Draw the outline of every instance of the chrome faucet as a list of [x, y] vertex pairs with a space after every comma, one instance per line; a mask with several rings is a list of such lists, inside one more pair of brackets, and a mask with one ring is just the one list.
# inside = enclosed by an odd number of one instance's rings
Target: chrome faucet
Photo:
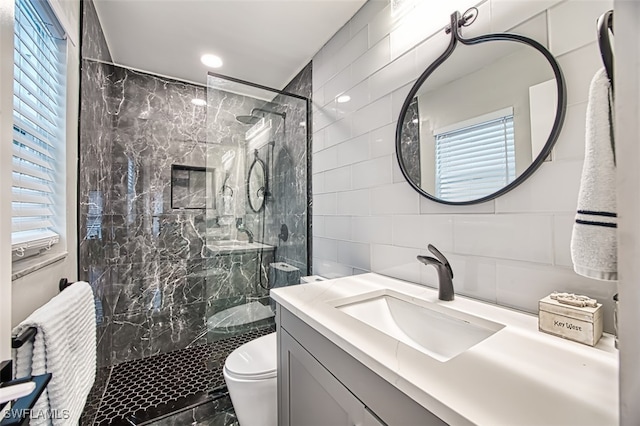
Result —
[[253, 243], [254, 241], [254, 236], [252, 232], [247, 228], [245, 226], [243, 223], [242, 218], [238, 218], [236, 221], [236, 227], [239, 232], [245, 232], [248, 238], [248, 243]]
[[445, 301], [452, 301], [454, 298], [454, 290], [452, 281], [453, 277], [453, 272], [449, 262], [443, 254], [432, 245], [428, 244], [428, 249], [435, 257], [417, 255], [417, 259], [426, 265], [432, 265], [437, 269], [439, 284], [439, 299]]

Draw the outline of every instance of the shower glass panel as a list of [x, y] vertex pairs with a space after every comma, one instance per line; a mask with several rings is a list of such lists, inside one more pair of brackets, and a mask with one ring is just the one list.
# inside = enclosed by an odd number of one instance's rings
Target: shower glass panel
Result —
[[204, 266], [207, 305], [206, 310], [207, 340], [212, 341], [273, 326], [274, 320], [273, 306], [269, 298], [269, 289], [277, 287], [298, 284], [301, 276], [308, 274], [308, 152], [308, 100], [300, 96], [210, 73], [207, 81], [206, 154], [206, 167], [214, 176], [206, 180], [207, 188], [206, 193], [214, 199], [207, 203]]

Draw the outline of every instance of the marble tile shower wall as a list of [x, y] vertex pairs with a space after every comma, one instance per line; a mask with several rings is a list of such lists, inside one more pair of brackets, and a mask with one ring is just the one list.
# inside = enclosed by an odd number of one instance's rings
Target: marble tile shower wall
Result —
[[108, 63], [112, 61], [112, 58], [98, 18], [93, 0], [86, 0], [82, 2], [82, 48], [81, 57], [103, 61]]
[[111, 198], [108, 211], [111, 221], [108, 261], [111, 266], [110, 287], [106, 293], [106, 314], [110, 315], [113, 363], [124, 361], [184, 347], [196, 338], [204, 323], [205, 311], [205, 276], [200, 273], [203, 269], [204, 210], [171, 210], [171, 164], [183, 164], [204, 167], [206, 154], [205, 133], [205, 109], [191, 104], [193, 98], [204, 98], [204, 88], [136, 72], [116, 67], [111, 84], [114, 95]]
[[79, 251], [80, 279], [91, 283], [96, 298], [97, 318], [97, 332], [99, 365], [108, 365], [110, 358], [108, 353], [111, 341], [103, 307], [106, 295], [104, 291], [109, 288], [111, 268], [107, 261], [107, 255], [110, 226], [109, 217], [104, 215], [105, 208], [109, 205], [112, 157], [111, 117], [109, 113], [108, 104], [105, 100], [109, 98], [108, 85], [108, 76], [112, 71], [112, 67], [102, 63], [82, 60], [80, 152], [79, 183], [80, 187], [79, 202], [79, 234], [80, 242]]
[[[86, 122], [96, 117], [88, 113], [82, 119], [83, 133], [81, 169], [88, 178], [82, 180], [82, 198], [85, 202], [82, 212], [83, 277], [91, 282], [99, 299], [102, 365], [107, 365], [182, 348], [197, 340], [206, 325], [206, 318], [212, 314], [211, 306], [221, 298], [244, 297], [257, 281], [256, 274], [267, 269], [257, 267], [244, 255], [224, 255], [219, 258], [205, 249], [206, 222], [204, 209], [171, 209], [171, 164], [205, 167], [207, 150], [205, 122], [206, 110], [191, 103], [192, 98], [204, 98], [205, 88], [126, 69], [85, 60], [87, 78], [101, 79], [101, 84], [85, 84], [87, 92], [100, 86], [99, 91], [82, 98], [87, 110], [99, 110], [107, 120]], [[223, 106], [230, 115], [243, 113], [247, 105], [227, 95]], [[109, 141], [97, 147], [89, 141]], [[272, 262], [272, 257], [264, 256], [263, 262]]]
[[[95, 84], [83, 84], [83, 111], [102, 111], [102, 121], [93, 119], [92, 114], [82, 115], [81, 173], [88, 177], [81, 180], [81, 195], [84, 203], [81, 214], [82, 278], [91, 282], [99, 302], [101, 365], [107, 365], [186, 346], [203, 327], [205, 313], [204, 276], [198, 273], [203, 267], [201, 254], [202, 242], [199, 230], [205, 226], [203, 210], [172, 212], [170, 204], [170, 172], [172, 163], [204, 165], [205, 151], [202, 137], [205, 114], [190, 103], [192, 98], [203, 93], [203, 88], [170, 81], [84, 59], [86, 81], [102, 80]], [[99, 86], [98, 95], [87, 92]], [[100, 146], [94, 142], [103, 140], [109, 142]]]
[[[307, 212], [310, 207], [310, 199], [307, 171], [307, 153], [311, 151], [307, 145], [307, 121], [305, 101], [278, 94], [273, 100], [274, 104], [284, 105], [278, 112], [286, 113], [286, 119], [282, 120], [277, 116], [272, 117], [276, 129], [275, 134], [276, 143], [273, 149], [273, 167], [270, 179], [272, 195], [265, 205], [265, 213], [254, 213], [247, 205], [246, 214], [248, 225], [258, 240], [277, 247], [275, 258], [276, 262], [285, 262], [299, 269], [304, 277], [307, 273]], [[312, 64], [310, 63], [285, 87], [284, 91], [311, 98], [312, 92]], [[289, 237], [287, 241], [283, 241], [278, 238], [283, 223], [288, 227]], [[270, 147], [266, 146], [259, 149], [259, 157], [266, 162], [266, 151]], [[247, 165], [250, 165], [254, 157], [252, 152], [247, 152]], [[265, 226], [263, 232], [262, 225], [263, 217]]]
[[91, 283], [96, 297], [97, 321], [98, 366], [111, 365], [111, 331], [102, 305], [110, 282], [110, 267], [107, 262], [107, 240], [110, 228], [107, 218], [103, 216], [104, 210], [109, 203], [112, 165], [112, 124], [109, 77], [113, 72], [113, 67], [105, 63], [84, 59], [90, 58], [106, 62], [111, 62], [111, 56], [92, 1], [82, 1], [82, 61], [81, 84], [80, 141], [79, 154], [80, 158], [79, 177], [79, 259], [80, 271], [79, 278]]
[[[611, 296], [617, 291], [615, 283], [599, 282], [578, 276], [572, 269], [569, 246], [584, 152], [585, 113], [589, 82], [601, 64], [596, 39], [595, 18], [613, 6], [611, 0], [567, 1], [456, 0], [449, 2], [419, 2], [412, 11], [401, 17], [392, 16], [388, 0], [369, 0], [361, 9], [313, 58], [313, 118], [314, 273], [333, 277], [372, 271], [431, 286], [437, 281], [433, 269], [422, 267], [415, 259], [416, 254], [426, 254], [426, 244], [433, 243], [451, 259], [455, 275], [456, 292], [535, 313], [539, 299], [554, 290], [585, 292], [601, 300], [605, 306], [605, 329], [613, 331]], [[446, 206], [424, 199], [408, 185], [397, 166], [394, 135], [400, 109], [409, 90], [419, 75], [446, 48], [449, 38], [442, 30], [454, 10], [462, 11], [476, 5], [480, 12], [476, 22], [463, 31], [466, 36], [509, 30], [517, 26], [526, 33], [531, 19], [544, 20], [547, 31], [532, 36], [547, 44], [560, 63], [568, 84], [568, 106], [565, 124], [552, 156], [533, 176], [513, 191], [493, 201], [473, 206]], [[335, 100], [342, 94], [350, 94], [351, 102], [340, 104]]]
[[[111, 59], [92, 1], [84, 3], [80, 149], [80, 278], [91, 282], [96, 296], [98, 325], [99, 365], [106, 366], [184, 347], [198, 338], [205, 327], [207, 318], [232, 300], [267, 295], [266, 290], [257, 287], [258, 275], [266, 282], [270, 262], [274, 262], [273, 252], [265, 251], [258, 268], [256, 255], [243, 253], [215, 256], [203, 248], [207, 224], [203, 210], [171, 210], [171, 164], [206, 166], [205, 108], [195, 106], [190, 102], [194, 97], [205, 98], [205, 88], [107, 64]], [[277, 260], [306, 268], [306, 173], [307, 147], [296, 138], [300, 130], [292, 129], [276, 152], [291, 168], [284, 174], [273, 174], [279, 200], [268, 218], [275, 226], [265, 226], [267, 243], [276, 246], [280, 223], [288, 223], [293, 238], [279, 249], [282, 254]], [[242, 131], [247, 130], [232, 117], [247, 113], [260, 102], [253, 99], [224, 93], [213, 95], [228, 120], [213, 124], [210, 132], [239, 147], [243, 144]], [[287, 89], [311, 94], [311, 69], [308, 65]], [[288, 120], [300, 124], [306, 111], [287, 110]], [[235, 176], [232, 180], [243, 195], [243, 176]], [[245, 214], [245, 203], [238, 197], [235, 212]]]

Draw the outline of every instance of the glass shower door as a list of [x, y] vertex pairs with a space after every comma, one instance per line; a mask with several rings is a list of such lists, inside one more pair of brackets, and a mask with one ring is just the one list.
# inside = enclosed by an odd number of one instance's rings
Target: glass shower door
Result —
[[209, 341], [272, 327], [274, 314], [268, 291], [276, 287], [298, 284], [301, 276], [308, 274], [308, 193], [307, 188], [308, 156], [308, 102], [306, 98], [214, 74], [209, 74], [207, 88], [206, 168], [213, 178], [207, 180], [207, 195], [210, 199], [206, 209], [206, 241], [203, 255], [207, 305], [207, 336]]

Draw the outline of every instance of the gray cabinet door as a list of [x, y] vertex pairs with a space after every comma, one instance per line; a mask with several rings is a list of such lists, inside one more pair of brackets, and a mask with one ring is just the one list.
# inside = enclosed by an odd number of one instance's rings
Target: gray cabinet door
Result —
[[280, 368], [279, 372], [281, 381], [279, 389], [280, 395], [279, 426], [379, 426], [384, 425], [354, 395], [295, 340], [285, 330], [280, 329]]

